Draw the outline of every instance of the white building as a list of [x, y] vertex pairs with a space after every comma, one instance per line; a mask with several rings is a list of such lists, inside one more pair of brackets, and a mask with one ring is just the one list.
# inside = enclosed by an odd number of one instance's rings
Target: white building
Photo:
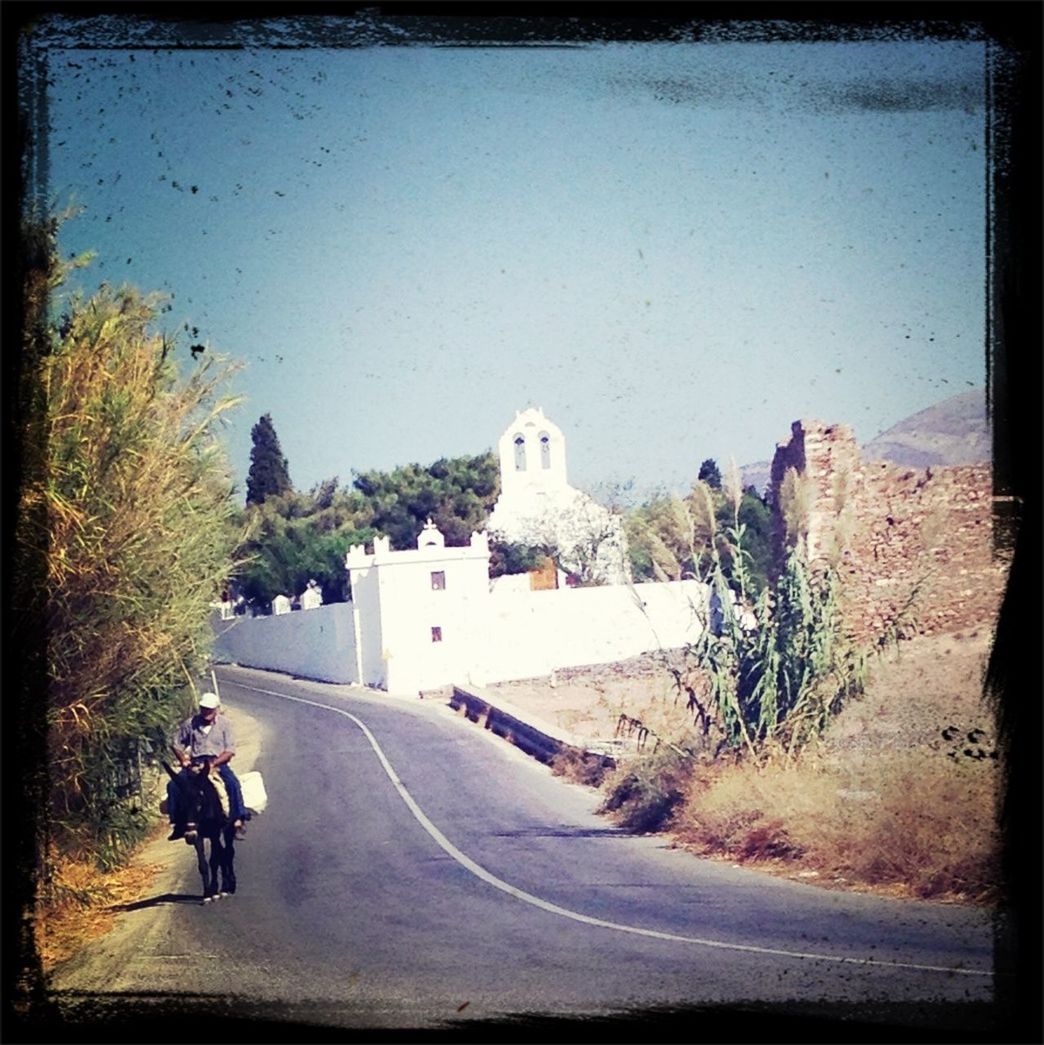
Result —
[[443, 535], [429, 519], [413, 550], [392, 551], [388, 537], [377, 537], [372, 554], [366, 554], [364, 545], [352, 545], [346, 557], [351, 587], [355, 632], [356, 678], [365, 684], [397, 692], [410, 692], [431, 684], [428, 679], [471, 681], [474, 640], [481, 635], [489, 592], [489, 549], [486, 534], [473, 534], [467, 547], [446, 548]]
[[557, 546], [567, 568], [610, 584], [531, 591], [528, 583], [491, 585], [487, 533], [473, 533], [466, 547], [446, 547], [443, 535], [429, 519], [412, 549], [392, 550], [388, 536], [377, 537], [369, 554], [364, 545], [352, 545], [346, 556], [352, 601], [318, 607], [307, 613], [216, 621], [215, 657], [241, 664], [339, 683], [359, 683], [402, 695], [453, 683], [478, 684], [547, 675], [557, 668], [614, 662], [648, 651], [681, 647], [697, 639], [707, 612], [707, 587], [694, 580], [632, 584], [626, 579], [624, 545], [617, 518], [567, 483], [564, 437], [539, 409], [520, 412], [499, 441], [503, 490], [488, 523], [509, 540]]
[[359, 683], [402, 695], [453, 683], [481, 685], [497, 681], [544, 676], [559, 668], [614, 662], [649, 651], [681, 647], [696, 640], [706, 618], [707, 586], [694, 580], [539, 590], [491, 585], [488, 577], [489, 549], [485, 533], [473, 534], [467, 547], [445, 547], [443, 536], [429, 521], [413, 549], [392, 551], [388, 537], [377, 537], [371, 554], [361, 545], [352, 546], [346, 557], [353, 601], [322, 606], [310, 612], [215, 621], [215, 657], [231, 662], [338, 683]]
[[519, 412], [498, 441], [502, 490], [487, 523], [487, 532], [509, 542], [557, 548], [560, 567], [584, 580], [602, 583], [623, 583], [629, 578], [625, 541], [620, 518], [598, 504], [591, 497], [568, 484], [564, 435], [559, 427], [547, 418], [540, 407]]

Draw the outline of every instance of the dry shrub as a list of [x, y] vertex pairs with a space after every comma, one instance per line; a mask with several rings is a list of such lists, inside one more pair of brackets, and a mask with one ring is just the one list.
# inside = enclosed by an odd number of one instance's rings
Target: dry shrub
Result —
[[600, 755], [581, 751], [572, 747], [563, 747], [552, 759], [550, 766], [553, 773], [573, 783], [596, 788], [600, 787], [612, 765], [611, 761]]
[[100, 872], [94, 859], [62, 857], [53, 853], [50, 862], [52, 872], [47, 893], [48, 899], [41, 899], [33, 918], [33, 929], [36, 948], [45, 972], [69, 958], [88, 942], [107, 933], [112, 926], [116, 910], [121, 905], [138, 900], [159, 869], [156, 865], [125, 867], [111, 872]]
[[639, 833], [654, 832], [669, 827], [676, 811], [682, 803], [691, 778], [697, 766], [710, 756], [707, 738], [692, 728], [692, 715], [677, 686], [664, 679], [661, 693], [627, 701], [628, 712], [620, 714], [617, 729], [618, 738], [635, 744], [635, 750], [620, 759], [616, 769], [606, 774], [601, 786], [607, 795], [600, 810], [609, 813], [625, 829]]
[[[995, 899], [1000, 877], [997, 820], [998, 775], [995, 763], [950, 759], [938, 752], [911, 752], [886, 756], [864, 766], [860, 789], [876, 789], [877, 798], [861, 801], [862, 816], [848, 816], [858, 831], [859, 846], [849, 856], [849, 872], [859, 880], [874, 884], [903, 886], [913, 895], [926, 898], [946, 897], [982, 900]], [[820, 844], [827, 855], [839, 849], [839, 838], [826, 831]], [[814, 831], [829, 828], [829, 824], [811, 826]]]
[[748, 760], [729, 765], [707, 767], [692, 777], [673, 825], [679, 838], [701, 853], [739, 860], [800, 861], [801, 868], [817, 870], [824, 878], [889, 889], [914, 897], [982, 901], [995, 900], [999, 879], [999, 841], [996, 827], [997, 773], [995, 763], [956, 761], [934, 751], [916, 750], [871, 758], [841, 767], [807, 759], [795, 762], [770, 760], [758, 767]]
[[617, 822], [627, 830], [637, 833], [647, 833], [661, 830], [669, 824], [678, 806], [683, 800], [696, 761], [665, 744], [624, 762], [608, 777], [605, 784], [606, 796], [600, 811], [612, 814]]
[[625, 741], [632, 741], [639, 745], [639, 752], [656, 744], [672, 744], [681, 749], [694, 752], [705, 746], [701, 735], [693, 727], [693, 715], [686, 703], [685, 696], [675, 682], [664, 678], [659, 693], [627, 695], [616, 709], [616, 737]]
[[766, 762], [759, 766], [749, 760], [738, 759], [702, 766], [692, 775], [681, 809], [675, 814], [674, 827], [679, 837], [701, 852], [751, 860], [801, 856], [801, 846], [792, 838], [792, 823], [810, 814], [814, 807], [806, 786], [798, 779], [794, 767]]

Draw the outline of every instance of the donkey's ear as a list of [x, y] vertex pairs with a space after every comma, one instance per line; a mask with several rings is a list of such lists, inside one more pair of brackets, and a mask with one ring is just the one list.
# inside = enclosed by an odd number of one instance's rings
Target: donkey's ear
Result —
[[189, 785], [184, 778], [177, 774], [165, 760], [159, 759], [162, 765], [180, 792], [186, 795], [191, 795], [191, 791]]

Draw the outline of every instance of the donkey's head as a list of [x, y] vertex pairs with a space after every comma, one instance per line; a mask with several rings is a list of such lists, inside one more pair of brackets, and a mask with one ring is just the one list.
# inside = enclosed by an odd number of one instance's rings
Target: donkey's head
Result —
[[190, 842], [194, 840], [197, 829], [201, 829], [206, 833], [213, 827], [223, 823], [225, 816], [216, 788], [210, 779], [210, 761], [201, 759], [193, 762], [187, 773], [182, 774], [176, 773], [164, 760], [162, 764], [181, 792], [183, 804], [183, 814], [187, 824], [186, 839]]

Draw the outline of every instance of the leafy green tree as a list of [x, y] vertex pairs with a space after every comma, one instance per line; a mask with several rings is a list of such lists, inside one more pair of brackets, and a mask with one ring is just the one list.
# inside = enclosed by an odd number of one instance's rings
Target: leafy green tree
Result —
[[429, 517], [443, 533], [449, 546], [465, 546], [473, 532], [483, 529], [499, 490], [499, 464], [490, 452], [482, 455], [439, 460], [427, 467], [411, 463], [388, 472], [372, 471], [356, 475], [351, 489], [339, 488], [336, 479], [322, 481], [308, 495], [289, 490], [268, 496], [263, 504], [248, 503], [242, 517], [247, 534], [236, 553], [243, 561], [234, 574], [238, 590], [255, 610], [267, 613], [276, 594], [298, 595], [311, 578], [320, 583], [325, 603], [350, 599], [344, 558], [351, 544], [370, 544], [378, 533], [389, 536], [394, 549], [411, 549]]
[[308, 495], [289, 490], [282, 495], [269, 497], [262, 505], [249, 505], [242, 514], [245, 536], [237, 552], [240, 562], [233, 577], [238, 591], [255, 610], [267, 613], [275, 596], [281, 594], [291, 597], [301, 594], [309, 580], [316, 579], [322, 590], [324, 603], [345, 601], [350, 597], [344, 561], [347, 550], [352, 544], [372, 542], [376, 532], [370, 524], [372, 510], [361, 493], [339, 489], [335, 478], [318, 484]]
[[331, 479], [325, 480], [312, 489], [310, 495], [317, 511], [323, 511], [331, 507], [337, 492], [338, 482], [337, 476]]
[[735, 589], [752, 598], [765, 588], [773, 561], [771, 513], [764, 501], [749, 490], [741, 491], [731, 471], [724, 489], [716, 489], [699, 479], [685, 499], [661, 492], [625, 514], [624, 521], [632, 574], [636, 580], [677, 580], [685, 578], [707, 579], [713, 564], [712, 550], [719, 554], [723, 573]]
[[[748, 586], [752, 597], [758, 594], [767, 586], [774, 563], [772, 519], [770, 506], [751, 488], [746, 488], [743, 493], [737, 514], [737, 522], [744, 527], [744, 547], [750, 558], [746, 567], [748, 575]], [[726, 575], [732, 577], [734, 573], [730, 554], [725, 566]]]
[[[103, 286], [93, 297], [69, 299], [64, 317], [57, 319], [37, 299], [22, 372], [28, 407], [20, 417], [19, 439], [26, 467], [20, 491], [17, 537], [29, 556], [18, 561], [20, 594], [41, 607], [47, 636], [45, 701], [47, 712], [50, 841], [64, 850], [90, 854], [106, 865], [116, 864], [147, 827], [150, 818], [130, 800], [143, 741], [162, 746], [167, 731], [184, 710], [185, 681], [203, 668], [209, 644], [209, 605], [225, 578], [233, 542], [231, 486], [216, 432], [219, 418], [237, 402], [220, 393], [233, 368], [213, 355], [183, 378], [174, 365], [170, 342], [154, 331], [159, 299], [143, 297], [135, 288]], [[56, 224], [46, 226], [35, 286], [56, 291], [67, 270], [55, 260]], [[25, 572], [31, 559], [46, 566], [46, 574], [35, 579]], [[47, 866], [52, 851], [43, 849], [39, 858]]]
[[740, 476], [734, 460], [730, 460], [721, 493], [716, 498], [716, 517], [721, 538], [718, 544], [721, 554], [721, 567], [724, 575], [743, 599], [753, 599], [765, 588], [773, 563], [773, 539], [770, 508], [761, 499], [742, 489]]
[[292, 489], [288, 471], [288, 463], [281, 450], [280, 444], [270, 414], [265, 413], [251, 429], [252, 444], [250, 466], [247, 479], [246, 504], [262, 504], [268, 497], [281, 495]]
[[720, 490], [722, 486], [722, 477], [715, 459], [705, 459], [700, 466], [697, 477], [698, 481], [707, 483], [708, 486], [715, 490]]
[[389, 472], [370, 471], [356, 476], [353, 486], [367, 499], [373, 510], [371, 525], [381, 533], [390, 537], [393, 549], [415, 548], [416, 539], [429, 517], [444, 535], [448, 546], [464, 546], [470, 539], [471, 533], [483, 529], [499, 492], [499, 462], [491, 452], [480, 455], [438, 460], [428, 467], [417, 464], [401, 466]]
[[697, 557], [694, 546], [698, 539], [702, 545], [702, 536], [696, 533], [694, 520], [688, 500], [660, 492], [641, 505], [627, 512], [623, 519], [632, 574], [635, 580], [676, 580], [695, 575]]
[[490, 540], [490, 577], [494, 578], [508, 574], [524, 573], [542, 567], [551, 556], [550, 551], [545, 547], [504, 541]]

